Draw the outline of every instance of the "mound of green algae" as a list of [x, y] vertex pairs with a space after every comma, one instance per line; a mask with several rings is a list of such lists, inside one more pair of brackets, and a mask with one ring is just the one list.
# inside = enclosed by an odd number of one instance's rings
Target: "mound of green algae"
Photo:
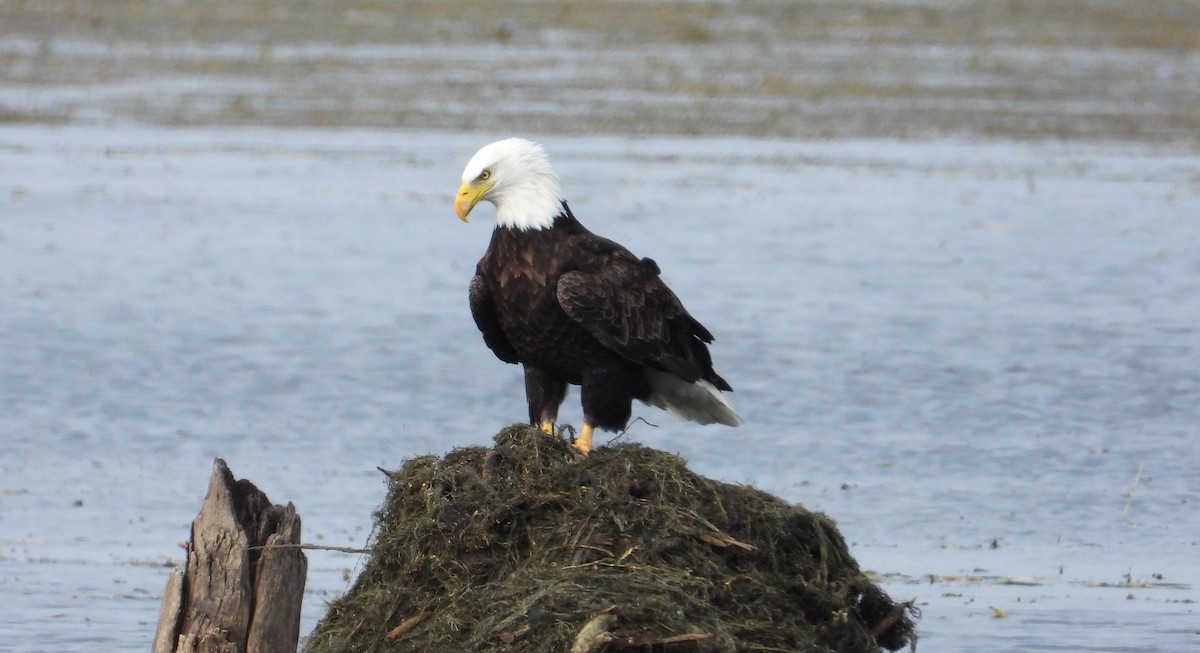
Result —
[[[718, 482], [691, 472], [677, 456], [632, 444], [600, 448], [581, 458], [564, 442], [523, 424], [499, 432], [493, 448], [460, 448], [443, 457], [418, 457], [390, 475], [389, 496], [378, 513], [370, 558], [350, 591], [331, 604], [306, 645], [307, 653], [396, 651], [433, 653], [598, 651], [876, 651], [916, 645], [911, 604], [895, 603], [860, 571], [832, 520], [752, 488]], [[598, 615], [603, 615], [602, 638], [576, 643], [582, 629]]]

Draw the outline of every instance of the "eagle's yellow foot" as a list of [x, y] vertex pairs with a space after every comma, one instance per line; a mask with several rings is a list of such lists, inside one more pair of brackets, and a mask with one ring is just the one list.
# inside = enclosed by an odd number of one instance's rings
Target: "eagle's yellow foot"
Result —
[[571, 445], [580, 453], [586, 456], [592, 448], [592, 441], [594, 426], [585, 422], [583, 426], [580, 434]]
[[555, 424], [551, 421], [543, 421], [541, 424], [541, 430], [548, 436], [555, 437]]

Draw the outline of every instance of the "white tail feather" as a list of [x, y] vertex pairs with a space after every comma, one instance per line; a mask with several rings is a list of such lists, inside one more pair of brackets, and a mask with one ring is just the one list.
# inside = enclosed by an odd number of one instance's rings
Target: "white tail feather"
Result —
[[739, 426], [743, 420], [736, 412], [731, 402], [713, 384], [700, 380], [691, 384], [668, 372], [646, 369], [646, 375], [652, 389], [652, 394], [646, 403], [665, 410], [679, 418], [703, 424], [719, 423], [730, 426]]

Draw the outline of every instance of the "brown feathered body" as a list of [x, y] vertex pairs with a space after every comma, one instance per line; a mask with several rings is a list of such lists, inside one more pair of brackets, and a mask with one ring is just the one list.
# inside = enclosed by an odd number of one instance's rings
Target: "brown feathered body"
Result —
[[585, 419], [606, 430], [621, 430], [629, 422], [634, 398], [662, 407], [693, 421], [735, 423], [736, 414], [697, 417], [680, 408], [672, 386], [687, 388], [707, 383], [716, 389], [704, 392], [704, 402], [713, 403], [707, 395], [732, 389], [714, 370], [707, 345], [713, 336], [685, 310], [678, 298], [661, 279], [654, 260], [636, 257], [621, 245], [587, 231], [563, 201], [561, 211], [549, 228], [524, 230], [498, 225], [470, 284], [470, 309], [488, 347], [503, 361], [523, 364], [531, 424], [554, 423], [569, 384], [579, 385]]

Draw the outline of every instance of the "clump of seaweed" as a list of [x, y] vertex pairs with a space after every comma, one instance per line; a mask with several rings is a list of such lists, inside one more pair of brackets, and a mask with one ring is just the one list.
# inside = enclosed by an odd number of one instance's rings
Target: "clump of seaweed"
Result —
[[442, 652], [753, 651], [875, 651], [915, 644], [912, 604], [894, 602], [860, 571], [832, 520], [752, 488], [713, 481], [691, 472], [680, 457], [632, 444], [601, 448], [582, 459], [562, 441], [523, 424], [499, 432], [492, 448], [474, 447], [410, 460], [390, 476], [389, 497], [376, 516], [372, 554], [350, 592], [333, 602], [307, 643], [307, 652]]

